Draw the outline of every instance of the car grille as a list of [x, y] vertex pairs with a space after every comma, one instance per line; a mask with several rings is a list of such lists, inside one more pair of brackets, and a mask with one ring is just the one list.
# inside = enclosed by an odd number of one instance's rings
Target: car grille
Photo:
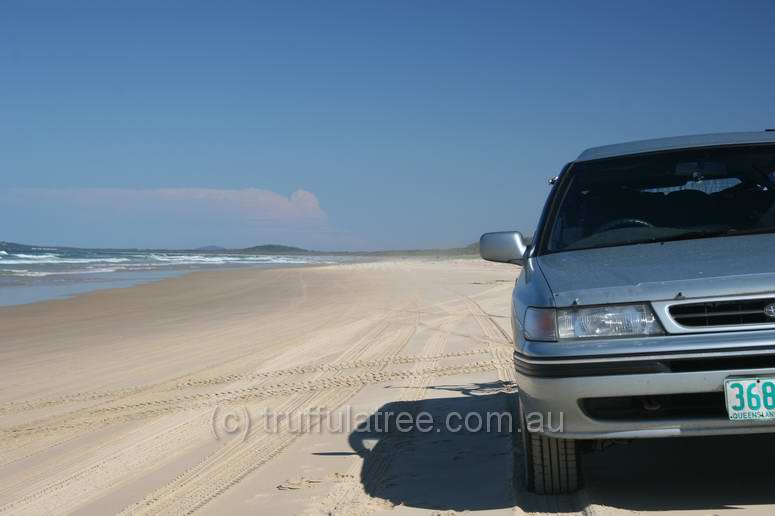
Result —
[[757, 299], [746, 299], [718, 301], [673, 305], [668, 308], [671, 316], [677, 324], [687, 327], [703, 327], [749, 325], [758, 324], [775, 324], [775, 317], [768, 316], [764, 309], [769, 305], [775, 303], [775, 298], [761, 298]]

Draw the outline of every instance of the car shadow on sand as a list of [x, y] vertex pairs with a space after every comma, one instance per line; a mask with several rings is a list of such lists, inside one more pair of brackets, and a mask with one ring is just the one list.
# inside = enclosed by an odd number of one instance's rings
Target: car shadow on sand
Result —
[[[488, 429], [484, 419], [487, 413], [510, 414], [513, 395], [497, 392], [488, 394], [425, 399], [420, 401], [402, 401], [389, 403], [381, 407], [351, 433], [348, 439], [352, 449], [364, 459], [360, 480], [366, 493], [397, 505], [438, 510], [471, 511], [514, 507], [514, 496], [512, 482], [512, 435], [510, 422], [492, 422]], [[418, 424], [411, 429], [396, 419], [399, 414], [411, 414]], [[422, 413], [428, 413], [434, 422], [426, 426], [420, 424]], [[465, 387], [480, 394], [484, 390], [473, 386]], [[477, 416], [482, 418], [482, 427], [478, 429]], [[464, 419], [468, 414], [470, 424], [466, 425]]]
[[[520, 463], [522, 450], [516, 420], [498, 419], [491, 414], [515, 414], [516, 397], [505, 383], [491, 383], [430, 387], [431, 393], [457, 392], [453, 397], [432, 397], [417, 401], [399, 401], [383, 405], [349, 435], [349, 445], [364, 461], [359, 479], [366, 493], [397, 505], [435, 510], [474, 511], [518, 507], [527, 512], [579, 512], [592, 504], [637, 511], [696, 510], [705, 512], [740, 506], [775, 504], [775, 492], [772, 488], [772, 466], [775, 462], [775, 436], [761, 435], [737, 437], [644, 440], [628, 445], [619, 445], [583, 456], [584, 491], [572, 496], [539, 496], [526, 492], [522, 486], [522, 471], [513, 465]], [[428, 413], [434, 422], [420, 430], [417, 424], [399, 424], [397, 414], [411, 414], [416, 423], [420, 413]]]

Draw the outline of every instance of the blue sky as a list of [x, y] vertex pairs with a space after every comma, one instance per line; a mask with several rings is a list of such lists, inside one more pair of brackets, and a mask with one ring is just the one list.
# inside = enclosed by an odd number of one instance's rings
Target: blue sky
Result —
[[407, 1], [340, 2], [182, 1], [83, 2], [5, 1], [0, 10], [0, 240], [83, 246], [244, 246], [269, 242], [323, 249], [448, 247], [471, 243], [485, 230], [533, 229], [548, 188], [546, 180], [586, 147], [641, 138], [775, 127], [775, 2], [583, 2]]

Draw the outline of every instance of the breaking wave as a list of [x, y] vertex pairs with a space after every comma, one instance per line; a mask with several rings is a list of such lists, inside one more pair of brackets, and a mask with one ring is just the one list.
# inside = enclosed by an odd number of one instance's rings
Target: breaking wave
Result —
[[337, 258], [316, 256], [252, 255], [221, 253], [212, 254], [161, 252], [117, 252], [65, 250], [47, 249], [43, 252], [32, 254], [31, 252], [17, 253], [0, 250], [0, 276], [27, 277], [31, 278], [53, 276], [60, 276], [158, 270], [192, 270], [242, 266], [324, 264], [341, 261]]

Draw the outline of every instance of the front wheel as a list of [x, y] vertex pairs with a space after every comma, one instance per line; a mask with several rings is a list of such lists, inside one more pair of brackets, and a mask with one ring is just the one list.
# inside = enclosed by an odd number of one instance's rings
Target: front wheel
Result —
[[571, 493], [579, 489], [581, 485], [581, 475], [579, 455], [577, 448], [577, 441], [572, 439], [558, 439], [527, 431], [527, 422], [522, 403], [520, 401], [520, 429], [522, 445], [522, 465], [525, 483], [528, 491], [547, 495]]

